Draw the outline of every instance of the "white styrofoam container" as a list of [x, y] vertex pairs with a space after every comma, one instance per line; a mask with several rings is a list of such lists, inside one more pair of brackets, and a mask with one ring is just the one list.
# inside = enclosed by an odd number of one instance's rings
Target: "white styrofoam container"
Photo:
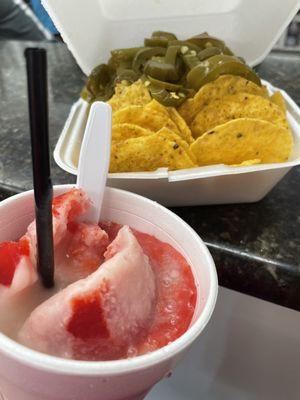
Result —
[[[221, 38], [238, 54], [244, 57], [249, 64], [254, 66], [263, 60], [297, 11], [300, 6], [300, 0], [215, 0], [126, 0], [88, 0], [84, 2], [77, 0], [43, 0], [44, 5], [55, 23], [82, 70], [87, 74], [98, 64], [107, 61], [111, 49], [138, 45], [155, 30], [169, 30], [184, 38], [205, 31]], [[197, 205], [248, 202], [254, 202], [262, 199], [293, 166], [300, 164], [300, 109], [285, 92], [281, 91], [286, 101], [288, 111], [287, 116], [293, 132], [295, 144], [293, 153], [288, 162], [235, 168], [222, 165], [217, 165], [170, 172], [164, 168], [153, 172], [109, 174], [108, 185], [138, 193], [169, 206]], [[72, 108], [54, 152], [54, 159], [60, 167], [71, 173], [76, 174], [80, 148], [88, 113], [88, 104], [79, 98]], [[278, 89], [265, 82], [271, 94]]]
[[[115, 187], [135, 192], [169, 206], [216, 204], [247, 202], [254, 202], [262, 199], [293, 166], [300, 164], [300, 110], [289, 96], [281, 90], [287, 104], [287, 117], [294, 135], [294, 151], [289, 161], [284, 163], [268, 164], [263, 164], [245, 167], [231, 167], [223, 165], [216, 165], [177, 171], [169, 171], [163, 168], [153, 172], [121, 173], [109, 173], [108, 186]], [[80, 149], [89, 109], [88, 104], [80, 99], [73, 106], [62, 133], [54, 151], [54, 157], [57, 164], [66, 171], [76, 175]], [[278, 90], [266, 82], [264, 82], [268, 87], [270, 94]]]

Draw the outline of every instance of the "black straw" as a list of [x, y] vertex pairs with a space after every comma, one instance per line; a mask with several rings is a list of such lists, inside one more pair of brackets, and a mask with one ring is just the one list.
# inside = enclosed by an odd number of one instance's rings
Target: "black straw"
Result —
[[31, 140], [34, 190], [36, 221], [37, 245], [37, 268], [42, 282], [45, 287], [50, 288], [54, 286], [54, 261], [53, 238], [52, 213], [52, 200], [53, 192], [51, 178], [49, 154], [48, 115], [47, 67], [47, 57], [45, 49], [33, 48], [26, 48], [25, 55], [27, 67], [28, 96], [30, 120]]

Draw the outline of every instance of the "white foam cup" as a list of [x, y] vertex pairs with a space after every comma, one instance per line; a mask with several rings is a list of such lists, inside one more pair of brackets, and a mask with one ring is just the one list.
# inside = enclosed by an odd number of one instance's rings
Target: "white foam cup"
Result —
[[[171, 211], [152, 201], [132, 193], [110, 188], [106, 188], [102, 214], [102, 219], [129, 225], [141, 231], [154, 235], [159, 239], [172, 245], [186, 258], [192, 268], [197, 287], [197, 304], [191, 325], [185, 334], [167, 346], [148, 354], [134, 358], [114, 361], [96, 362], [66, 360], [40, 353], [20, 345], [0, 332], [0, 390], [6, 400], [142, 400], [156, 383], [168, 375], [173, 369], [185, 352], [201, 333], [211, 317], [216, 301], [218, 285], [214, 262], [206, 246], [193, 229]], [[25, 232], [27, 226], [34, 218], [33, 191], [28, 191], [14, 196], [0, 203], [0, 242], [17, 239]], [[72, 185], [55, 186], [56, 195], [71, 189]]]

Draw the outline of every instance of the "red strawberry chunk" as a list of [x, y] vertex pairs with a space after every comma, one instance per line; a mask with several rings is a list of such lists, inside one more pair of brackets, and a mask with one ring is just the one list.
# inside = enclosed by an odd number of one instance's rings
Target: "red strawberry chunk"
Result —
[[30, 245], [28, 237], [24, 236], [17, 242], [5, 242], [0, 244], [0, 296], [1, 302], [6, 300], [25, 289], [27, 287], [33, 284], [37, 279], [37, 274], [33, 265], [30, 259]]
[[19, 264], [22, 257], [29, 257], [29, 241], [26, 237], [22, 237], [19, 242], [4, 242], [0, 244], [0, 284], [9, 287], [13, 280], [15, 272]]
[[30, 244], [29, 239], [25, 236], [21, 238], [18, 243], [19, 247], [20, 254], [24, 256], [29, 256], [30, 254]]
[[20, 250], [18, 243], [14, 242], [5, 242], [0, 244], [0, 284], [7, 286], [11, 285], [14, 275], [15, 271], [20, 260], [21, 255]]
[[75, 337], [84, 340], [99, 338], [103, 339], [109, 337], [109, 333], [107, 327], [103, 313], [100, 299], [99, 294], [95, 293], [91, 293], [83, 297], [77, 297], [72, 300], [72, 310], [73, 314], [67, 325], [67, 330]]

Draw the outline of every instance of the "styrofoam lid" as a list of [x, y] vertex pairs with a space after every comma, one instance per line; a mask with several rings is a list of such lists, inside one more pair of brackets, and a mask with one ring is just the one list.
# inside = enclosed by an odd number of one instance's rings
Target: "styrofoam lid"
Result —
[[145, 37], [149, 37], [154, 30], [165, 30], [173, 32], [180, 38], [186, 38], [205, 31], [224, 40], [235, 53], [245, 58], [251, 66], [255, 66], [263, 60], [277, 41], [300, 7], [300, 0], [173, 0], [43, 0], [43, 4], [51, 17], [83, 72], [87, 74], [97, 65], [108, 60], [110, 50], [118, 48], [138, 46], [142, 44]]

